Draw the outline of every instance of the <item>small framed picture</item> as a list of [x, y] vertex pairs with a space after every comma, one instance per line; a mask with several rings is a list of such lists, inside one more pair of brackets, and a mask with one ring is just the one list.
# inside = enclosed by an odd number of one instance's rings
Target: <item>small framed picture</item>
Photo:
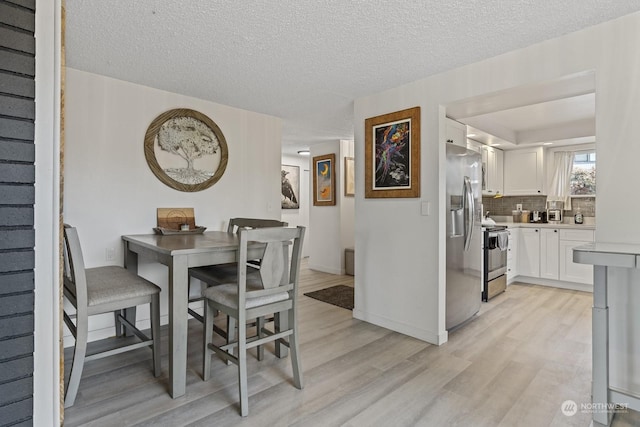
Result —
[[313, 206], [329, 206], [336, 205], [335, 162], [335, 153], [319, 156], [313, 157]]
[[344, 195], [347, 197], [354, 197], [355, 193], [355, 181], [354, 158], [352, 157], [345, 157], [344, 162]]

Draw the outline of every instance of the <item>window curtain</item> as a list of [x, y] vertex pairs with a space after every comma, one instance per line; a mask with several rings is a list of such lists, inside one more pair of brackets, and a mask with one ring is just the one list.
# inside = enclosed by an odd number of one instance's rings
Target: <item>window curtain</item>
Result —
[[571, 196], [570, 182], [573, 166], [574, 152], [555, 152], [554, 159], [555, 169], [551, 183], [547, 200], [552, 201], [564, 201], [564, 210], [571, 210]]

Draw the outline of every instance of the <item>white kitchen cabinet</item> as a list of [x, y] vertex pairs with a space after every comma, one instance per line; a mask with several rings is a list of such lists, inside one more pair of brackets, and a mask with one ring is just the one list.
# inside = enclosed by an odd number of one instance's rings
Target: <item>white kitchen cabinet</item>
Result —
[[559, 276], [559, 236], [558, 229], [552, 229], [544, 228], [540, 230], [540, 278], [545, 278], [554, 280], [558, 280]]
[[573, 248], [579, 246], [594, 242], [594, 234], [593, 230], [577, 230], [569, 229], [560, 231], [559, 252], [559, 276], [560, 280], [593, 285], [593, 265], [579, 264], [573, 262]]
[[493, 196], [497, 194], [504, 194], [504, 152], [493, 147], [485, 146], [482, 149], [482, 191], [483, 195]]
[[520, 229], [515, 228], [506, 229], [509, 235], [507, 254], [507, 282], [509, 283], [514, 277], [518, 275], [517, 263], [518, 255], [518, 242], [520, 234]]
[[515, 195], [540, 195], [545, 194], [544, 187], [544, 151], [542, 147], [534, 148], [514, 150], [509, 150], [504, 153], [504, 194], [508, 196]]
[[466, 125], [464, 124], [448, 118], [446, 118], [445, 135], [445, 142], [467, 148]]
[[520, 238], [518, 244], [518, 275], [532, 277], [536, 278], [540, 276], [540, 230], [537, 228], [522, 228], [520, 231]]

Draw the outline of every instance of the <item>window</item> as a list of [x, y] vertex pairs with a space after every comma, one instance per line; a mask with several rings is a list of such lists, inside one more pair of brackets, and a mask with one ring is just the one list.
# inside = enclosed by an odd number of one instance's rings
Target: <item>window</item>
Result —
[[575, 153], [570, 183], [572, 196], [595, 196], [596, 192], [596, 154], [594, 149], [589, 151], [579, 151]]

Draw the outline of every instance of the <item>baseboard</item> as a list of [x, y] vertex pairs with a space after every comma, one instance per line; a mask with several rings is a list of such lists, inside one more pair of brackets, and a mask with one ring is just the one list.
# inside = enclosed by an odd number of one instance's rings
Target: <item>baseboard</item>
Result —
[[345, 271], [341, 269], [337, 269], [318, 265], [310, 264], [308, 266], [309, 269], [313, 270], [330, 274], [339, 275], [344, 275]]
[[354, 308], [353, 313], [353, 317], [357, 319], [397, 332], [425, 341], [432, 344], [439, 345], [446, 343], [448, 339], [448, 335], [447, 330], [439, 334], [434, 332], [422, 329], [374, 314], [365, 312]]
[[572, 282], [561, 281], [523, 276], [516, 276], [508, 283], [509, 285], [515, 282], [529, 283], [530, 284], [559, 288], [563, 289], [580, 291], [592, 293], [593, 291], [593, 285], [589, 284], [585, 284]]

